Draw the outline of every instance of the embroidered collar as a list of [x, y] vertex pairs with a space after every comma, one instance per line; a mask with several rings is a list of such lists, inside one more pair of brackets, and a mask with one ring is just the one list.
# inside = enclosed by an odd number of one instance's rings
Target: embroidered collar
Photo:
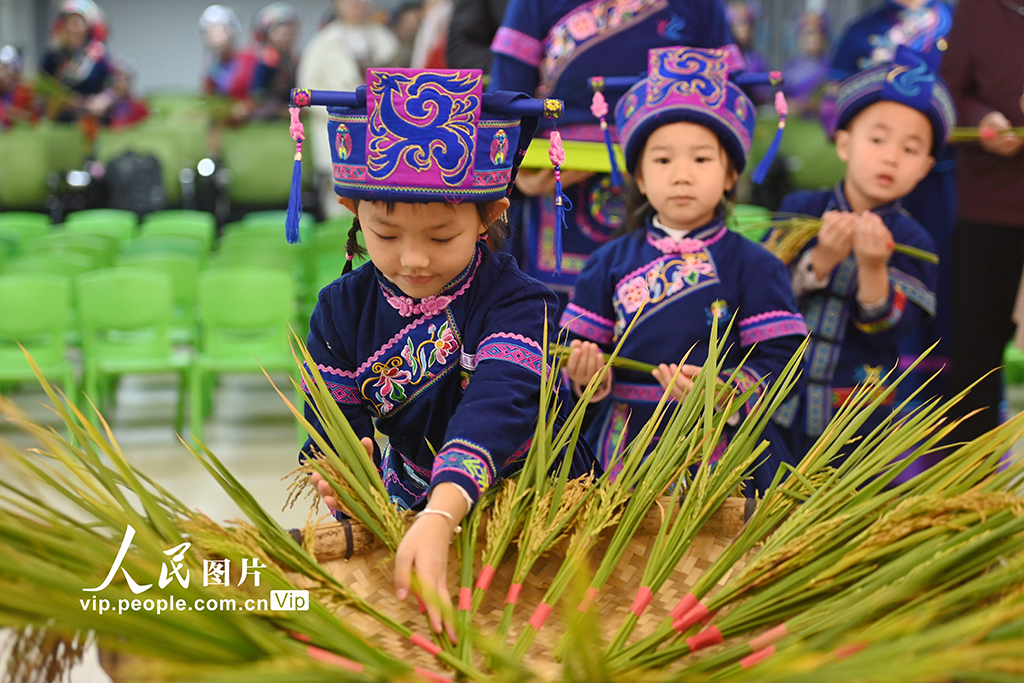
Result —
[[[834, 204], [840, 211], [849, 212], [853, 211], [846, 197], [844, 188], [843, 181], [839, 181], [834, 188], [833, 193], [833, 200]], [[890, 203], [874, 208], [872, 212], [883, 218], [893, 214], [898, 213], [902, 210], [902, 204], [900, 198]]]
[[677, 240], [670, 236], [660, 227], [654, 224], [654, 216], [648, 220], [647, 239], [649, 244], [665, 254], [673, 254], [694, 253], [712, 245], [723, 237], [727, 230], [722, 219], [717, 217], [704, 226], [690, 231], [685, 236]]
[[390, 282], [383, 275], [379, 269], [375, 269], [379, 285], [389, 305], [395, 309], [402, 317], [410, 317], [422, 315], [429, 317], [436, 315], [447, 308], [452, 302], [466, 291], [471, 284], [476, 271], [482, 259], [482, 248], [478, 243], [475, 255], [465, 269], [455, 278], [441, 289], [437, 294], [417, 300], [404, 295]]

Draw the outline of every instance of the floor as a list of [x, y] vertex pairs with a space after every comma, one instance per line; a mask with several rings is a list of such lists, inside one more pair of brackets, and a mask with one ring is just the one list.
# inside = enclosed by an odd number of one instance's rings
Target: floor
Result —
[[[285, 483], [281, 479], [296, 467], [298, 437], [294, 418], [263, 375], [225, 377], [216, 393], [214, 414], [205, 424], [204, 441], [266, 510], [285, 528], [299, 527], [305, 522], [308, 506], [301, 504], [290, 510], [281, 510], [285, 500]], [[108, 414], [116, 439], [131, 462], [188, 505], [219, 521], [240, 517], [240, 511], [180, 442], [172, 428], [177, 396], [175, 376], [126, 377], [119, 387], [116, 408]], [[36, 388], [24, 384], [9, 395], [34, 421], [57, 426], [58, 420], [46, 407], [46, 395]], [[105, 683], [110, 680], [98, 665], [94, 651], [72, 673], [70, 683]], [[30, 447], [30, 440], [7, 425], [0, 424], [0, 438], [20, 448]], [[7, 648], [0, 631], [0, 672], [3, 668]], [[281, 388], [292, 387], [287, 376], [272, 376]], [[0, 476], [9, 477], [11, 472], [0, 461]]]

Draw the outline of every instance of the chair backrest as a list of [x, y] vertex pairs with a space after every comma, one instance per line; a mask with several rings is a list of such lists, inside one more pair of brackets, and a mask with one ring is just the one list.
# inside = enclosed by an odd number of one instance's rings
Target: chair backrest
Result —
[[275, 270], [247, 268], [219, 268], [204, 272], [200, 277], [198, 301], [204, 352], [214, 357], [225, 358], [252, 359], [254, 352], [258, 357], [261, 352], [279, 354], [289, 349], [287, 327], [295, 316], [294, 282], [289, 275]]
[[82, 222], [97, 222], [109, 224], [127, 225], [133, 228], [137, 227], [138, 223], [138, 217], [134, 212], [121, 209], [88, 209], [73, 212], [67, 215], [64, 222], [69, 225]]
[[198, 258], [191, 255], [163, 252], [144, 252], [133, 254], [122, 254], [117, 257], [115, 266], [139, 268], [167, 274], [171, 278], [173, 299], [175, 307], [188, 312], [195, 308], [200, 270], [200, 262]]
[[160, 253], [174, 253], [193, 256], [202, 258], [206, 251], [201, 240], [193, 237], [178, 235], [144, 235], [127, 241], [121, 246], [121, 254]]
[[316, 261], [315, 277], [314, 281], [315, 289], [313, 296], [314, 302], [320, 290], [341, 276], [347, 261], [346, 255], [343, 253], [331, 253], [320, 256]]
[[272, 269], [292, 277], [295, 271], [295, 258], [291, 252], [254, 245], [239, 245], [227, 249], [223, 249], [212, 257], [209, 263], [210, 269], [233, 268], [249, 268]]
[[135, 235], [136, 227], [126, 221], [107, 222], [98, 218], [65, 223], [65, 231], [70, 234], [79, 234], [95, 236], [107, 240], [115, 253], [119, 250], [122, 243], [130, 239]]
[[144, 222], [142, 226], [142, 237], [178, 237], [196, 240], [201, 246], [204, 251], [208, 252], [212, 248], [215, 236], [215, 225], [211, 223], [206, 223], [189, 219], [180, 221], [169, 219], [162, 219], [152, 222]]
[[69, 277], [73, 280], [79, 275], [94, 269], [93, 260], [87, 256], [71, 252], [58, 252], [26, 254], [14, 259], [5, 264], [4, 274], [23, 273], [31, 273], [46, 274]]
[[141, 268], [119, 267], [82, 274], [77, 281], [78, 309], [87, 361], [95, 361], [105, 357], [130, 358], [169, 355], [171, 350], [169, 331], [173, 303], [171, 278], [167, 274]]
[[16, 255], [20, 250], [23, 238], [20, 232], [12, 228], [5, 227], [0, 224], [0, 256], [7, 257]]
[[145, 233], [146, 226], [159, 223], [168, 222], [179, 224], [189, 223], [190, 224], [197, 224], [210, 227], [211, 232], [215, 231], [216, 225], [216, 218], [212, 213], [194, 210], [176, 209], [169, 209], [150, 213], [145, 216], [143, 220], [143, 232]]
[[3, 313], [0, 317], [0, 369], [28, 366], [19, 343], [42, 368], [64, 362], [65, 339], [69, 323], [71, 303], [71, 283], [68, 277], [39, 273], [22, 273], [0, 276], [0, 309]]
[[[284, 230], [287, 216], [287, 211], [256, 211], [247, 213], [240, 221], [247, 226], [264, 225], [280, 230], [282, 235]], [[299, 221], [300, 229], [312, 229], [316, 224], [315, 217], [311, 214], [307, 213], [303, 213]]]
[[295, 146], [288, 136], [281, 136], [279, 122], [252, 122], [244, 126], [224, 129], [221, 135], [221, 151], [223, 164], [231, 172], [227, 190], [232, 203], [240, 205], [263, 206], [279, 206], [287, 204], [291, 183]]
[[10, 211], [8, 212], [0, 212], [0, 228], [11, 229], [20, 233], [23, 240], [44, 236], [51, 230], [52, 222], [49, 216], [45, 214], [32, 212]]
[[47, 236], [26, 241], [23, 245], [24, 254], [47, 253], [62, 251], [80, 254], [90, 258], [94, 267], [100, 267], [108, 265], [112, 261], [113, 253], [110, 241], [91, 235], [70, 233], [63, 231], [49, 233]]

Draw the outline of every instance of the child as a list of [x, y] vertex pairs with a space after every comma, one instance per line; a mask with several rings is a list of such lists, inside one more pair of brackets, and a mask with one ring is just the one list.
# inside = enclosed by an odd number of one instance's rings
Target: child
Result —
[[[680, 398], [708, 354], [712, 317], [718, 318], [720, 332], [735, 318], [727, 343], [727, 367], [734, 367], [749, 353], [737, 382], [742, 390], [777, 375], [796, 352], [806, 332], [783, 264], [760, 246], [725, 229], [724, 200], [746, 163], [756, 115], [752, 103], [728, 78], [734, 52], [720, 49], [668, 48], [650, 50], [648, 75], [619, 100], [616, 121], [624, 122], [620, 131], [628, 171], [634, 176], [635, 188], [628, 232], [595, 251], [582, 272], [561, 322], [576, 337], [566, 368], [575, 390], [586, 385], [602, 366], [599, 350], [610, 351], [636, 316], [640, 316], [621, 349], [622, 356], [660, 366], [652, 375], [616, 369], [594, 399], [599, 410], [586, 435], [606, 466], [622, 433], [627, 431], [624, 443], [650, 418], [677, 366], [673, 365], [693, 348], [673, 391]], [[776, 446], [772, 426], [766, 436], [773, 442], [771, 458], [755, 472], [755, 489], [764, 490], [781, 462], [790, 460], [784, 446]]]
[[[487, 488], [520, 465], [529, 448], [538, 416], [542, 346], [546, 316], [555, 314], [554, 293], [519, 271], [510, 255], [490, 251], [487, 241], [500, 237], [499, 218], [509, 204], [507, 193], [542, 112], [561, 102], [535, 100], [513, 93], [482, 94], [481, 70], [431, 72], [408, 69], [369, 69], [366, 86], [352, 93], [295, 90], [294, 103], [347, 103], [329, 110], [336, 193], [356, 217], [349, 240], [349, 257], [356, 248], [357, 231], [362, 231], [371, 262], [346, 274], [322, 290], [311, 320], [308, 348], [347, 419], [368, 450], [373, 450], [374, 425], [389, 441], [375, 458], [392, 501], [403, 508], [422, 510], [401, 543], [396, 558], [396, 589], [401, 600], [408, 594], [411, 569], [446, 601], [446, 559], [455, 528]], [[571, 476], [580, 476], [591, 470], [589, 448], [582, 446]], [[329, 505], [338, 507], [325, 482], [317, 478], [317, 487]], [[438, 609], [430, 606], [430, 620], [436, 632], [442, 627]], [[312, 439], [303, 446], [301, 458], [312, 453]], [[323, 432], [309, 406], [305, 416]]]
[[[948, 135], [954, 114], [949, 92], [918, 54], [901, 46], [893, 63], [873, 68], [842, 82], [837, 95], [837, 153], [847, 166], [844, 180], [832, 190], [793, 192], [783, 202], [779, 211], [822, 216], [825, 224], [794, 261], [791, 279], [813, 339], [807, 355], [806, 387], [801, 397], [776, 416], [779, 423], [792, 428], [795, 454], [805, 453], [858, 383], [877, 382], [897, 365], [899, 340], [935, 314], [937, 266], [893, 251], [896, 242], [935, 253], [934, 242], [920, 224], [901, 208], [900, 200], [927, 175]], [[879, 409], [863, 429], [865, 433], [885, 418], [887, 411]]]

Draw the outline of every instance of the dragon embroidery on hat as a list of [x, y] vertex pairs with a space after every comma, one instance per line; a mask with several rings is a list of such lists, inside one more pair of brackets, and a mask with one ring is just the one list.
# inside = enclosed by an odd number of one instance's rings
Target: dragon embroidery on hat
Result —
[[[371, 136], [368, 146], [367, 165], [372, 180], [385, 180], [396, 174], [395, 181], [404, 182], [413, 177], [438, 175], [445, 186], [459, 187], [472, 182], [472, 171], [476, 148], [476, 129], [480, 111], [482, 78], [479, 72], [430, 73], [401, 69], [371, 69], [367, 94], [374, 99], [369, 121]], [[409, 184], [423, 185], [423, 180], [419, 180]]]

